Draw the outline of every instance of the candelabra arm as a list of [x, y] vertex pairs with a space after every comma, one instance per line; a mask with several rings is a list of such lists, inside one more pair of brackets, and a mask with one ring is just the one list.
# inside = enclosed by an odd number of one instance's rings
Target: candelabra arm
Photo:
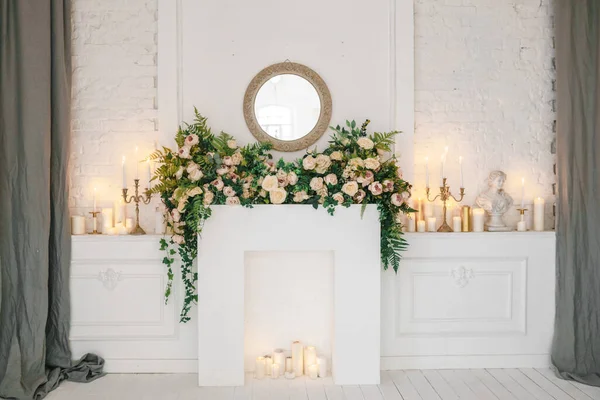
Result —
[[464, 188], [460, 188], [460, 198], [458, 199], [452, 194], [449, 191], [449, 196], [453, 198], [457, 203], [462, 201], [464, 197], [465, 192]]
[[433, 202], [440, 198], [441, 194], [436, 195], [433, 199], [430, 199], [429, 192], [430, 194], [430, 188], [428, 187], [426, 187], [426, 197], [429, 202]]

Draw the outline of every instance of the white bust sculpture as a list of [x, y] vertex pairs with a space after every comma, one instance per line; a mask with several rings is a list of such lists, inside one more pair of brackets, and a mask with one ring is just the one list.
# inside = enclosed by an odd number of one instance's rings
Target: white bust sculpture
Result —
[[489, 216], [489, 220], [486, 226], [488, 231], [507, 231], [511, 229], [506, 226], [502, 218], [503, 214], [507, 212], [513, 204], [513, 200], [511, 196], [504, 192], [503, 187], [506, 180], [507, 176], [503, 171], [492, 171], [488, 178], [488, 189], [479, 194], [476, 200], [477, 205], [485, 210]]

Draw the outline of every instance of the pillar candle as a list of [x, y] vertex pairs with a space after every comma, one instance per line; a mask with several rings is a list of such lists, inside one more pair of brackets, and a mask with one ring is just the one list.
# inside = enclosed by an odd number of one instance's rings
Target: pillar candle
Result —
[[461, 232], [462, 228], [462, 224], [461, 217], [459, 216], [455, 216], [452, 218], [453, 222], [453, 231], [456, 232]]
[[293, 372], [293, 362], [292, 357], [286, 357], [285, 360], [285, 371], [286, 373], [290, 373]]
[[545, 206], [545, 201], [542, 197], [537, 197], [534, 201], [534, 231], [544, 231]]
[[307, 370], [308, 372], [308, 367], [312, 365], [317, 363], [316, 347], [312, 346], [306, 346], [304, 349], [304, 368], [305, 374]]
[[279, 378], [280, 370], [280, 364], [273, 363], [271, 367], [271, 376], [273, 379], [277, 379]]
[[115, 228], [117, 231], [119, 235], [127, 235], [129, 232], [125, 225], [123, 223], [119, 223], [117, 224], [116, 224]]
[[108, 228], [107, 233], [109, 235], [117, 235], [118, 233], [118, 232], [117, 228], [111, 227], [112, 228]]
[[463, 206], [462, 209], [462, 232], [469, 232], [470, 228], [469, 229], [470, 221], [470, 207], [468, 206]]
[[426, 200], [424, 200], [424, 217], [421, 219], [426, 220], [430, 217], [433, 216], [433, 203], [430, 202]]
[[472, 223], [473, 221], [473, 232], [483, 232], [484, 230], [484, 225], [485, 211], [481, 208], [473, 208], [472, 212], [473, 214]]
[[303, 347], [302, 343], [298, 341], [294, 341], [292, 344], [292, 357], [293, 371], [296, 376], [303, 376]]
[[417, 232], [422, 233], [426, 232], [426, 223], [424, 220], [420, 220], [418, 221], [417, 222]]
[[115, 226], [119, 223], [124, 223], [126, 218], [125, 213], [125, 204], [123, 200], [124, 199], [120, 199], [115, 201], [114, 208], [114, 220]]
[[417, 216], [416, 220], [419, 221], [419, 220], [423, 220], [423, 204], [422, 199], [418, 199], [417, 201], [416, 199], [416, 205], [415, 209], [417, 210]]
[[274, 365], [275, 364], [279, 364], [280, 366], [280, 373], [285, 372], [285, 361], [286, 359], [285, 354], [283, 349], [275, 349], [273, 352], [273, 356], [272, 356]]
[[436, 232], [436, 218], [434, 217], [429, 217], [427, 221], [427, 227], [428, 232]]
[[322, 378], [326, 377], [327, 375], [327, 359], [321, 356], [317, 358], [318, 372], [318, 376]]
[[309, 379], [317, 379], [318, 373], [318, 367], [316, 364], [312, 364], [310, 365], [309, 365], [307, 369], [308, 369], [307, 375], [311, 378]]
[[523, 220], [522, 220], [517, 223], [517, 231], [522, 232], [528, 231], [527, 230], [526, 222]]
[[416, 213], [412, 212], [414, 213], [409, 213], [407, 217], [408, 232], [415, 232], [416, 228]]
[[256, 358], [255, 367], [255, 378], [260, 379], [264, 378], [265, 374], [265, 358], [263, 357], [258, 357]]
[[113, 228], [113, 209], [112, 207], [110, 208], [102, 208], [101, 212], [102, 218], [102, 228], [103, 226], [102, 233], [104, 234], [108, 234], [108, 230], [112, 228]]
[[267, 375], [270, 375], [272, 371], [273, 360], [271, 356], [267, 355], [264, 356], [265, 362], [265, 371]]
[[128, 231], [129, 232], [130, 232], [134, 229], [135, 225], [134, 226], [133, 218], [126, 218], [125, 228], [126, 227]]
[[75, 215], [71, 217], [71, 231], [72, 235], [80, 235], [85, 234], [85, 216]]

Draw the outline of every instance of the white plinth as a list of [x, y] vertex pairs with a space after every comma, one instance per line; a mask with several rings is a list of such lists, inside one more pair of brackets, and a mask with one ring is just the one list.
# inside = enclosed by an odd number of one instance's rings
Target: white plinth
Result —
[[361, 220], [359, 206], [338, 209], [332, 218], [323, 209], [315, 210], [309, 206], [264, 206], [248, 209], [237, 206], [214, 206], [211, 218], [206, 223], [199, 244], [198, 263], [198, 369], [200, 386], [240, 386], [244, 384], [244, 324], [245, 252], [254, 251], [269, 252], [292, 251], [331, 251], [334, 255], [334, 299], [332, 373], [335, 385], [379, 384], [380, 357], [380, 297], [381, 291], [380, 258], [380, 228], [376, 206], [369, 206]]

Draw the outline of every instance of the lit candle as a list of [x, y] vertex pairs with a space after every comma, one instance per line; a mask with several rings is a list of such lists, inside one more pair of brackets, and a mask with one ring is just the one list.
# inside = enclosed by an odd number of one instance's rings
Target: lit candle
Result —
[[294, 341], [292, 344], [292, 355], [293, 371], [296, 376], [302, 376], [304, 371], [303, 372], [304, 366], [304, 354], [303, 347], [302, 343], [298, 341]]
[[129, 233], [134, 229], [134, 225], [133, 218], [126, 218], [125, 222], [125, 226], [126, 228], [128, 233]]
[[537, 197], [534, 201], [534, 231], [544, 231], [545, 206], [545, 201], [542, 197]]
[[464, 188], [464, 182], [463, 169], [463, 165], [462, 160], [463, 162], [463, 157], [461, 156], [459, 156], [460, 172], [461, 186], [459, 187]]
[[126, 172], [125, 161], [126, 159], [124, 155], [122, 157], [122, 186], [123, 188], [127, 188]]
[[138, 150], [138, 146], [136, 146], [135, 149], [135, 154], [136, 172], [136, 179], [139, 179], [139, 167]]
[[306, 346], [304, 349], [304, 370], [307, 371], [309, 367], [310, 366], [317, 363], [316, 347], [312, 346]]
[[453, 219], [453, 231], [456, 232], [461, 232], [462, 228], [462, 221], [460, 216], [454, 216]]
[[267, 355], [265, 357], [264, 355], [265, 365], [265, 370], [267, 375], [270, 375], [272, 371], [273, 361], [272, 357]]
[[416, 227], [415, 223], [416, 217], [416, 213], [412, 212], [413, 213], [409, 213], [407, 217], [407, 223], [408, 227], [407, 228], [408, 232], [415, 232]]
[[480, 208], [474, 208], [472, 211], [473, 216], [472, 220], [473, 228], [473, 232], [483, 232], [484, 230], [484, 222], [485, 214], [484, 209]]
[[273, 353], [273, 363], [275, 364], [279, 364], [280, 366], [280, 373], [285, 372], [285, 359], [286, 359], [284, 350], [282, 349], [275, 349]]
[[278, 379], [280, 371], [280, 364], [273, 363], [271, 367], [271, 377], [274, 379]]
[[286, 357], [285, 360], [285, 372], [288, 373], [292, 373], [293, 371], [293, 362], [292, 357]]
[[327, 376], [327, 358], [321, 356], [317, 358], [318, 372], [319, 377], [323, 378]]
[[265, 374], [265, 358], [263, 357], [258, 357], [256, 358], [255, 367], [255, 378], [260, 379], [264, 378]]
[[524, 209], [524, 201], [525, 189], [524, 182], [525, 178], [523, 176], [522, 178], [522, 192], [521, 205], [521, 209]]
[[426, 187], [429, 188], [429, 170], [428, 161], [428, 157], [425, 157], [425, 164], [426, 182]]
[[318, 373], [318, 368], [317, 364], [313, 364], [308, 366], [308, 374], [311, 380], [312, 379], [317, 379]]
[[150, 189], [151, 187], [151, 174], [150, 161], [149, 156], [146, 160], [147, 170], [147, 180], [148, 178], [147, 188]]
[[434, 217], [429, 217], [427, 221], [428, 232], [436, 232], [436, 218]]
[[109, 208], [103, 208], [101, 209], [102, 221], [102, 233], [107, 234], [109, 234], [109, 230], [113, 228], [113, 208], [111, 207]]
[[93, 195], [93, 211], [96, 212], [96, 198], [97, 188], [94, 188]]
[[417, 222], [417, 232], [422, 233], [426, 232], [426, 224], [425, 220], [420, 220], [418, 221]]
[[443, 187], [443, 180], [445, 177], [445, 173], [444, 168], [445, 170], [445, 164], [446, 158], [448, 151], [448, 146], [446, 146], [444, 152], [442, 156], [441, 163], [441, 172], [440, 183], [440, 187]]

